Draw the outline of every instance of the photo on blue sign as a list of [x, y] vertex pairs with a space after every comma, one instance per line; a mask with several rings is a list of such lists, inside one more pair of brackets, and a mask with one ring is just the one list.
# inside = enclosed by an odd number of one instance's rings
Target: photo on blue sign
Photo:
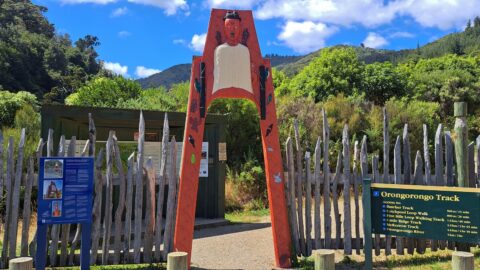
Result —
[[63, 160], [61, 159], [49, 159], [44, 161], [44, 179], [54, 179], [63, 178]]
[[51, 216], [54, 217], [61, 217], [62, 215], [62, 201], [53, 201], [52, 204], [52, 211]]
[[43, 183], [43, 199], [60, 199], [62, 198], [63, 190], [63, 180], [45, 180]]

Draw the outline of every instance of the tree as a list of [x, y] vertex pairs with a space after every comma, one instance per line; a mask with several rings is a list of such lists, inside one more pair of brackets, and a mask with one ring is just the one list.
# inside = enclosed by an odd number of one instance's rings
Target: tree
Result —
[[357, 91], [361, 83], [361, 75], [364, 67], [363, 63], [360, 63], [354, 50], [350, 47], [323, 49], [320, 55], [313, 60], [298, 74], [290, 81], [290, 88], [295, 96], [303, 96], [312, 98], [316, 101], [320, 101], [331, 95], [335, 95], [342, 93], [346, 95], [350, 95]]
[[474, 19], [474, 28], [480, 28], [480, 16], [476, 16]]
[[65, 97], [98, 73], [101, 67], [97, 59], [98, 55], [94, 48], [99, 45], [98, 38], [88, 35], [76, 42], [77, 46], [73, 46], [69, 36], [55, 34], [55, 27], [51, 25], [43, 14], [48, 10], [44, 7], [35, 5], [28, 0], [2, 0], [0, 4], [0, 84], [4, 88], [14, 92], [24, 90], [33, 93], [40, 98], [45, 95], [47, 102], [62, 102]]
[[69, 105], [75, 105], [99, 107], [109, 107], [111, 108], [118, 107], [119, 104], [128, 100], [138, 98], [142, 90], [140, 84], [132, 80], [126, 79], [120, 76], [112, 78], [99, 77], [89, 81], [86, 85], [79, 88], [77, 92], [67, 97], [66, 102]]
[[394, 66], [389, 62], [384, 62], [382, 63], [377, 63], [366, 65], [362, 75], [362, 87], [361, 92], [364, 92], [367, 100], [372, 101], [376, 104], [383, 105], [388, 100], [393, 97], [401, 97], [407, 94], [407, 85], [406, 78], [402, 73], [398, 72]]
[[19, 109], [27, 105], [31, 107], [32, 109], [36, 110], [38, 109], [37, 98], [33, 94], [23, 91], [17, 93], [13, 93], [8, 91], [0, 91], [0, 128], [5, 126], [9, 127], [13, 126], [16, 114]]

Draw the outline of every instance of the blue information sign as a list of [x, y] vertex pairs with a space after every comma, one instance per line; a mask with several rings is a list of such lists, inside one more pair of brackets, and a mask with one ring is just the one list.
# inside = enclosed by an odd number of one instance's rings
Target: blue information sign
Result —
[[93, 158], [41, 158], [40, 163], [40, 167], [38, 201], [38, 224], [59, 224], [82, 223], [91, 223], [92, 217], [93, 168]]
[[73, 157], [66, 158], [50, 157], [40, 159], [38, 191], [38, 214], [37, 221], [38, 225], [37, 234], [37, 250], [35, 266], [37, 270], [44, 270], [46, 265], [47, 229], [47, 224], [66, 224], [77, 223], [82, 224], [81, 247], [80, 260], [81, 266], [81, 270], [89, 270], [90, 252], [92, 214], [94, 161], [92, 157], [81, 158]]

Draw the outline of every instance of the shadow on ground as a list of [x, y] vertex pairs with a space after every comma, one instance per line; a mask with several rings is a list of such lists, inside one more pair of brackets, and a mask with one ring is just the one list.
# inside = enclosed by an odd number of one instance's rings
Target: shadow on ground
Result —
[[265, 223], [236, 223], [229, 225], [206, 229], [200, 230], [194, 232], [194, 239], [197, 239], [216, 236], [247, 231], [261, 229], [266, 228], [271, 226], [270, 221]]

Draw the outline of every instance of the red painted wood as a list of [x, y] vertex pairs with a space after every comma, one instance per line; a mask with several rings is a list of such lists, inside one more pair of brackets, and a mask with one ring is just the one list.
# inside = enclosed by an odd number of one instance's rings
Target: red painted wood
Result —
[[[216, 98], [242, 98], [251, 100], [255, 103], [260, 115], [260, 88], [259, 67], [263, 65], [271, 71], [270, 62], [262, 57], [257, 38], [251, 11], [238, 11], [241, 21], [241, 34], [246, 28], [250, 34], [246, 43], [250, 54], [251, 71], [253, 94], [245, 90], [233, 87], [219, 90], [212, 95], [214, 79], [214, 51], [217, 46], [227, 42], [224, 32], [224, 17], [228, 10], [212, 9], [203, 57], [194, 57], [192, 66], [186, 126], [184, 136], [184, 147], [182, 153], [182, 165], [180, 173], [180, 182], [174, 241], [174, 250], [188, 252], [190, 262], [198, 185], [199, 166], [205, 121], [200, 116], [200, 89], [195, 89], [195, 78], [200, 82], [200, 63], [205, 62], [206, 100], [206, 108]], [[276, 111], [275, 107], [274, 92], [271, 75], [267, 77], [265, 86], [266, 94], [266, 118], [260, 121], [267, 182], [268, 195], [270, 207], [276, 263], [278, 267], [286, 268], [291, 266], [291, 255], [290, 251], [291, 245], [290, 232], [284, 191], [283, 166], [280, 149]], [[220, 44], [216, 41], [217, 32], [221, 33], [222, 39]]]

